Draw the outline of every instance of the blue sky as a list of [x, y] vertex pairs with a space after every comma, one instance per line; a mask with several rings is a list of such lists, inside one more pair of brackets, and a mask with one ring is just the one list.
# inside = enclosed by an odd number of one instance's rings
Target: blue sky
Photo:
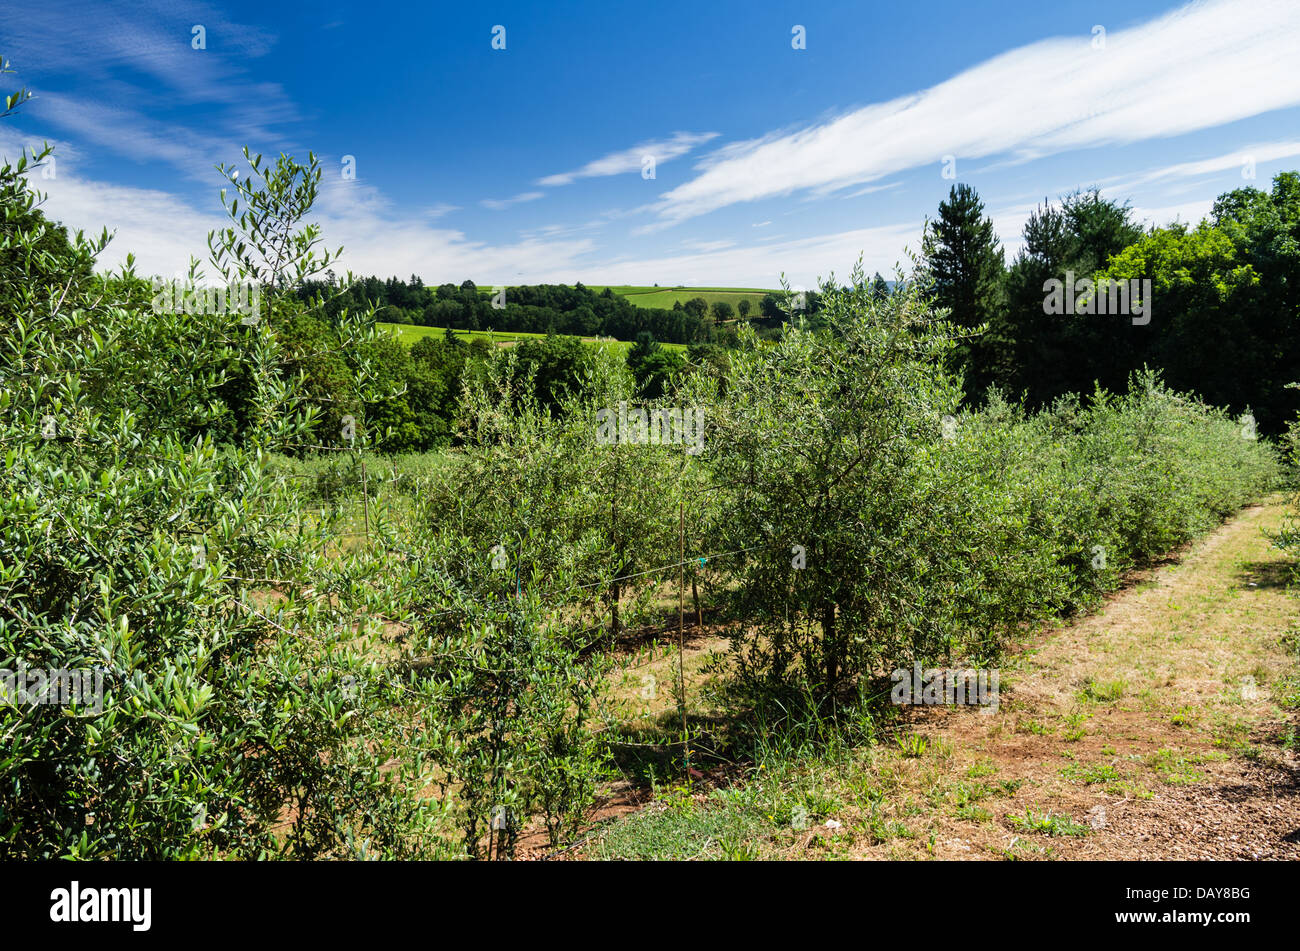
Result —
[[[0, 154], [47, 139], [57, 147], [53, 177], [40, 180], [50, 214], [77, 228], [117, 230], [104, 265], [135, 253], [141, 273], [177, 275], [222, 220], [215, 163], [240, 160], [240, 149], [320, 155], [326, 174], [317, 216], [330, 246], [345, 245], [343, 266], [361, 274], [419, 274], [428, 282], [559, 282], [775, 286], [782, 271], [795, 286], [846, 273], [860, 254], [868, 271], [891, 273], [955, 180], [977, 188], [1010, 252], [1034, 204], [1089, 185], [1131, 203], [1146, 223], [1198, 220], [1219, 193], [1248, 183], [1264, 188], [1275, 171], [1300, 167], [1300, 12], [1294, 0], [947, 2], [881, 5], [857, 3], [321, 3], [317, 5], [45, 2], [0, 26], [0, 50], [37, 98], [0, 126]], [[505, 49], [491, 46], [497, 25], [505, 27]], [[355, 158], [355, 179], [343, 175], [344, 156]], [[192, 48], [197, 25], [203, 26], [206, 49]], [[803, 27], [806, 49], [794, 49], [795, 27]], [[654, 157], [654, 178], [643, 175], [644, 156]]]

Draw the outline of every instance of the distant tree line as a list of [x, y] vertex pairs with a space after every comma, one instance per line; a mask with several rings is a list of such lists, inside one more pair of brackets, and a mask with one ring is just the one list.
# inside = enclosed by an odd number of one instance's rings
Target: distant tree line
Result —
[[[336, 335], [328, 322], [303, 313], [279, 325], [280, 338], [293, 368], [302, 373], [301, 387], [314, 401], [325, 408], [321, 430], [335, 432], [345, 414], [368, 420], [376, 449], [388, 453], [424, 452], [460, 443], [458, 424], [463, 421], [465, 389], [483, 379], [493, 347], [482, 337], [471, 339], [452, 331], [426, 337], [407, 347], [394, 336], [381, 334], [360, 344], [356, 356], [370, 367], [373, 386], [386, 394], [384, 399], [363, 405], [349, 389], [353, 372], [342, 357], [328, 348]], [[543, 337], [521, 340], [511, 346], [510, 385], [519, 396], [530, 394], [544, 408], [557, 413], [567, 398], [587, 396], [597, 351], [576, 336], [550, 334]], [[641, 397], [649, 399], [666, 395], [692, 371], [724, 372], [728, 364], [727, 349], [712, 343], [691, 344], [685, 350], [665, 348], [644, 330], [625, 358]], [[230, 395], [233, 406], [246, 403]]]
[[[507, 287], [500, 299], [495, 288], [480, 288], [468, 279], [459, 285], [447, 283], [434, 287], [425, 285], [417, 274], [408, 279], [367, 277], [359, 280], [333, 299], [331, 308], [335, 314], [343, 309], [362, 310], [375, 307], [379, 321], [471, 331], [492, 330], [505, 332], [550, 333], [580, 336], [605, 336], [629, 341], [645, 331], [659, 341], [686, 344], [713, 342], [718, 336], [714, 322], [709, 319], [707, 303], [691, 301], [671, 309], [639, 307], [607, 288], [599, 292], [581, 285], [527, 285]], [[305, 299], [330, 290], [335, 278], [331, 273], [321, 282], [310, 282], [300, 290]]]

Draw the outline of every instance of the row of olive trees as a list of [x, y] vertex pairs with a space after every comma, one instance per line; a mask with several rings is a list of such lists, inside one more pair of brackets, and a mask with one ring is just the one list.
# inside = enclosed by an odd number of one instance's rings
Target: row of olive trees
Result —
[[719, 488], [726, 548], [755, 548], [736, 574], [738, 623], [734, 627], [735, 669], [752, 696], [799, 694], [828, 709], [888, 670], [917, 661], [986, 662], [1026, 625], [1088, 605], [1130, 566], [1158, 557], [1206, 529], [1268, 488], [1278, 474], [1275, 452], [1256, 439], [1252, 426], [1165, 388], [1151, 372], [1134, 376], [1127, 394], [1068, 398], [1032, 418], [995, 393], [980, 412], [959, 412], [960, 382], [944, 369], [956, 340], [953, 328], [935, 314], [921, 281], [903, 282], [892, 295], [876, 295], [859, 272], [845, 288], [828, 288], [823, 300], [824, 333], [791, 328], [773, 347], [748, 339], [733, 359], [726, 392], [711, 415], [708, 463]]
[[790, 329], [772, 345], [748, 333], [723, 374], [688, 373], [656, 404], [696, 407], [707, 424], [699, 457], [662, 445], [602, 446], [596, 438], [595, 413], [629, 396], [628, 381], [599, 361], [582, 393], [551, 414], [510, 388], [509, 353], [466, 400], [471, 430], [465, 449], [424, 494], [420, 522], [501, 558], [501, 590], [515, 595], [560, 574], [578, 581], [571, 614], [593, 628], [616, 627], [619, 604], [638, 619], [668, 567], [675, 576], [680, 546], [694, 571], [696, 556], [723, 552], [708, 568], [730, 605], [738, 681], [752, 697], [803, 695], [828, 710], [871, 685], [877, 675], [913, 661], [986, 663], [1027, 626], [1086, 607], [1118, 584], [1124, 570], [1162, 556], [1266, 490], [1277, 474], [1276, 457], [1247, 424], [1164, 387], [1151, 372], [1135, 376], [1126, 394], [1067, 398], [1033, 416], [995, 392], [979, 412], [960, 410], [961, 383], [947, 371], [955, 330], [934, 312], [924, 283], [910, 280], [886, 295], [856, 273], [846, 288], [824, 288], [821, 330]]

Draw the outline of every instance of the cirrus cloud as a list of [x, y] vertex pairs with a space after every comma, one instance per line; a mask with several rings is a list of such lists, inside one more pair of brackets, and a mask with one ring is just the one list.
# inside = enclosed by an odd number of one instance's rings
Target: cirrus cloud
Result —
[[1007, 154], [1022, 162], [1065, 151], [1171, 137], [1300, 104], [1300, 71], [1294, 67], [1295, 50], [1300, 47], [1300, 22], [1293, 0], [1217, 0], [1194, 3], [1137, 27], [1109, 33], [1099, 47], [1091, 35], [1047, 39], [1009, 51], [918, 93], [863, 107], [824, 122], [729, 145], [704, 159], [695, 178], [666, 192], [654, 207], [659, 228], [736, 204], [807, 191], [822, 195], [953, 156], [959, 161]]
[[718, 133], [713, 132], [696, 134], [677, 131], [670, 139], [649, 141], [621, 151], [611, 153], [594, 160], [574, 171], [547, 176], [535, 183], [542, 186], [558, 186], [571, 184], [578, 179], [616, 175], [641, 170], [644, 157], [651, 156], [657, 165], [688, 153], [696, 146], [717, 137]]

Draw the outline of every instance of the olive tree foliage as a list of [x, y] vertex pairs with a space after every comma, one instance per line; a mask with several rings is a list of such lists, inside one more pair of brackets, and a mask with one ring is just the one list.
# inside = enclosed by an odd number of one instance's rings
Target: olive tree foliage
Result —
[[400, 674], [401, 702], [416, 712], [421, 726], [411, 738], [413, 750], [431, 766], [430, 778], [448, 815], [444, 827], [459, 829], [457, 850], [472, 857], [512, 855], [520, 833], [534, 816], [540, 816], [554, 846], [578, 828], [605, 773], [605, 749], [589, 726], [598, 712], [604, 686], [605, 663], [599, 654], [585, 651], [594, 636], [563, 608], [576, 593], [572, 575], [563, 570], [524, 579], [518, 593], [501, 590], [501, 572], [471, 543], [464, 540], [450, 544], [416, 543], [400, 570], [410, 573], [403, 600], [393, 618], [401, 623], [402, 654], [392, 667]]
[[[51, 230], [25, 177], [42, 155], [0, 166], [0, 443], [0, 669], [92, 671], [101, 678], [102, 696], [64, 704], [10, 694], [0, 699], [0, 856], [11, 858], [348, 857], [434, 854], [436, 808], [418, 795], [427, 780], [411, 750], [412, 714], [393, 701], [391, 684], [365, 647], [376, 631], [362, 618], [392, 594], [358, 575], [373, 566], [318, 555], [331, 526], [303, 524], [289, 489], [267, 476], [264, 451], [307, 438], [311, 416], [278, 363], [274, 331], [239, 324], [239, 315], [159, 313], [113, 296], [117, 283], [93, 275], [93, 261], [108, 241], [75, 235], [59, 250], [44, 241]], [[264, 388], [248, 446], [221, 450], [195, 429], [220, 428], [233, 409], [213, 395], [233, 373], [254, 367]], [[262, 232], [283, 235], [287, 222], [266, 219]], [[263, 187], [276, 192], [287, 179], [271, 177]]]
[[955, 410], [960, 394], [959, 383], [943, 372], [943, 357], [952, 344], [947, 325], [932, 318], [918, 284], [879, 302], [858, 273], [847, 288], [825, 287], [821, 305], [826, 329], [812, 332], [791, 325], [774, 345], [764, 346], [744, 327], [739, 352], [734, 354], [727, 395], [709, 428], [710, 457], [718, 483], [724, 488], [733, 548], [753, 547], [739, 572], [741, 606], [754, 623], [737, 627], [734, 644], [742, 677], [768, 690], [797, 689], [820, 703], [834, 703], [842, 686], [856, 676], [874, 671], [884, 657], [898, 657], [946, 636], [945, 619], [927, 610], [925, 593], [933, 571], [947, 555], [938, 541], [944, 535], [933, 500], [944, 488], [916, 480], [918, 455], [934, 441], [943, 417]]
[[[312, 279], [332, 268], [343, 249], [325, 250], [318, 225], [307, 219], [318, 196], [322, 172], [317, 156], [310, 152], [305, 166], [283, 153], [272, 163], [244, 148], [248, 173], [242, 176], [238, 166], [222, 164], [217, 168], [229, 184], [220, 195], [231, 224], [208, 235], [209, 262], [228, 287], [248, 284], [259, 291], [263, 312], [246, 332], [248, 354], [233, 387], [226, 387], [242, 405], [246, 428], [256, 434], [273, 427], [292, 425], [284, 406], [292, 392], [304, 416], [302, 428], [317, 440], [281, 440], [288, 449], [341, 448], [344, 419], [351, 415], [355, 435], [347, 444], [355, 449], [372, 443], [386, 434], [369, 432], [366, 411], [399, 395], [377, 362], [382, 342], [372, 309], [359, 313], [336, 306], [336, 299], [346, 294], [355, 277], [349, 272], [337, 286]], [[316, 391], [310, 400], [303, 398], [308, 368]], [[345, 381], [327, 382], [331, 363], [342, 371]], [[201, 281], [204, 276], [193, 261], [190, 278]], [[327, 333], [305, 331], [305, 326], [324, 324]], [[304, 287], [314, 288], [316, 293], [304, 299]]]
[[[315, 154], [310, 152], [305, 167], [282, 153], [273, 166], [260, 155], [252, 155], [246, 147], [243, 154], [254, 175], [240, 180], [238, 166], [223, 164], [217, 167], [236, 193], [228, 199], [225, 187], [221, 191], [222, 204], [233, 224], [208, 236], [211, 263], [229, 280], [254, 281], [275, 290], [296, 289], [313, 276], [327, 270], [343, 249], [317, 251], [322, 241], [318, 225], [311, 223], [301, 224], [315, 203], [322, 172]], [[245, 210], [238, 210], [242, 199]]]
[[585, 369], [580, 384], [552, 405], [541, 401], [529, 371], [520, 369], [510, 349], [493, 354], [463, 394], [462, 449], [414, 493], [410, 549], [421, 583], [412, 589], [403, 617], [406, 666], [428, 705], [423, 744], [469, 855], [511, 854], [528, 815], [540, 815], [554, 845], [577, 828], [606, 769], [606, 750], [597, 725], [603, 718], [611, 636], [651, 618], [652, 599], [665, 581], [679, 581], [681, 501], [707, 474], [683, 444], [603, 440], [597, 414], [631, 400], [635, 385], [623, 362], [600, 350]]
[[833, 712], [852, 686], [876, 691], [882, 675], [915, 662], [976, 665], [991, 661], [1016, 634], [1048, 617], [1085, 607], [1118, 585], [1123, 570], [1149, 562], [1201, 533], [1268, 488], [1277, 475], [1276, 454], [1243, 422], [1167, 387], [1150, 371], [1134, 375], [1126, 393], [1065, 398], [1033, 417], [992, 391], [980, 412], [960, 409], [960, 381], [946, 372], [953, 329], [935, 314], [926, 286], [916, 278], [882, 298], [856, 272], [848, 288], [825, 287], [823, 328], [811, 332], [793, 325], [771, 346], [745, 334], [709, 433], [710, 455], [733, 548], [751, 548], [736, 574], [738, 622], [732, 632], [736, 672], [750, 699], [798, 696]]
[[586, 370], [579, 394], [564, 395], [555, 409], [540, 401], [530, 372], [520, 370], [512, 352], [498, 350], [465, 389], [461, 416], [464, 447], [414, 492], [407, 544], [421, 572], [403, 610], [405, 656], [412, 683], [423, 690], [428, 714], [421, 746], [436, 769], [441, 794], [461, 832], [461, 846], [469, 856], [510, 856], [529, 817], [539, 813], [554, 846], [579, 826], [606, 768], [605, 748], [591, 728], [604, 700], [605, 660], [598, 646], [605, 634], [600, 597], [618, 571], [606, 521], [608, 508], [592, 475], [598, 452], [589, 404], [630, 385], [619, 363], [598, 357]]
[[467, 387], [462, 408], [464, 448], [423, 493], [421, 521], [440, 534], [472, 540], [485, 558], [496, 557], [502, 589], [517, 590], [521, 579], [569, 571], [580, 586], [574, 607], [587, 625], [606, 625], [616, 635], [630, 622], [643, 618], [655, 589], [668, 577], [679, 559], [680, 501], [693, 505], [707, 474], [700, 453], [688, 453], [685, 443], [642, 441], [602, 431], [600, 420], [638, 409], [682, 408], [672, 395], [657, 401], [636, 399], [634, 382], [624, 363], [602, 349], [593, 354], [579, 386], [552, 409], [539, 401], [527, 373], [520, 375], [511, 350], [500, 350], [490, 358], [482, 376]]

